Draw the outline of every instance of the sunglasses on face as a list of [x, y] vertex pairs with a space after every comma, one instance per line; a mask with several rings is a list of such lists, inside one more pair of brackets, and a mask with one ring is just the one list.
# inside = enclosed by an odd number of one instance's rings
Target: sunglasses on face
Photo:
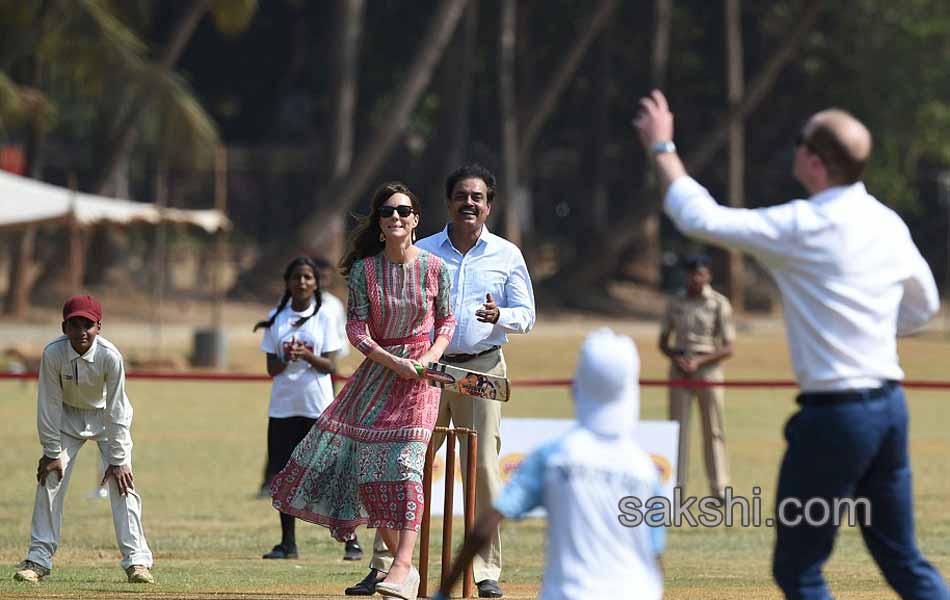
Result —
[[409, 205], [391, 206], [387, 205], [380, 207], [379, 212], [380, 217], [384, 218], [388, 218], [392, 217], [394, 213], [398, 213], [400, 217], [404, 218], [408, 217], [416, 211]]

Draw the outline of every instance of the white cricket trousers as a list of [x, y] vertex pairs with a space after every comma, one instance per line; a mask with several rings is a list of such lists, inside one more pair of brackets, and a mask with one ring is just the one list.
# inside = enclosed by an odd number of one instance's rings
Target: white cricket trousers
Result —
[[[100, 455], [99, 478], [103, 476], [108, 464], [108, 442], [102, 416], [104, 410], [83, 410], [64, 405], [61, 426], [62, 451], [61, 456], [65, 463], [62, 482], [54, 472], [47, 476], [46, 485], [37, 485], [31, 529], [31, 539], [27, 559], [47, 568], [52, 569], [52, 558], [59, 545], [64, 501], [77, 455], [84, 443], [91, 440], [97, 443]], [[142, 565], [151, 568], [153, 559], [145, 537], [141, 519], [141, 498], [135, 490], [131, 491], [124, 497], [120, 495], [115, 480], [111, 477], [108, 482], [109, 496], [117, 542], [122, 555], [121, 567], [125, 569], [132, 565]], [[131, 457], [131, 447], [126, 454]]]

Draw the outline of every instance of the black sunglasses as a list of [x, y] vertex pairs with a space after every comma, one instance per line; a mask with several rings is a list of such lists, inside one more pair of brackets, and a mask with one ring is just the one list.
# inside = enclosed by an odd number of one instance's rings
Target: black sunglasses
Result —
[[383, 218], [388, 218], [392, 217], [394, 213], [398, 213], [400, 217], [404, 218], [408, 217], [416, 211], [411, 206], [407, 205], [394, 206], [386, 205], [379, 208], [379, 215]]

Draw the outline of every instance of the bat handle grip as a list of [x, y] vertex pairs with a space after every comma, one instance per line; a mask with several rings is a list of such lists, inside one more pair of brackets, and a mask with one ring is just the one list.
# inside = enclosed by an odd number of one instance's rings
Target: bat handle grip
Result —
[[424, 366], [420, 364], [416, 364], [415, 366], [414, 364], [415, 369], [419, 376], [424, 378], [426, 373], [426, 369]]

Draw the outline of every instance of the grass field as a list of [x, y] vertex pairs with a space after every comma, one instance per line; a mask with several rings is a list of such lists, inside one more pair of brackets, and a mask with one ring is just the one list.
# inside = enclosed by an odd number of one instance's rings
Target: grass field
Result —
[[[255, 498], [263, 464], [268, 386], [264, 383], [170, 383], [134, 380], [127, 387], [136, 411], [134, 428], [136, 485], [143, 497], [146, 531], [156, 559], [156, 586], [131, 587], [123, 581], [107, 501], [86, 498], [94, 486], [96, 449], [88, 444], [79, 457], [66, 504], [62, 543], [51, 579], [35, 587], [12, 581], [13, 565], [23, 558], [28, 543], [38, 445], [35, 428], [35, 383], [0, 382], [0, 421], [5, 427], [0, 464], [0, 576], [0, 597], [23, 598], [309, 598], [342, 597], [342, 588], [362, 578], [367, 564], [342, 562], [342, 547], [331, 540], [324, 529], [307, 524], [298, 525], [299, 561], [263, 561], [258, 557], [280, 539], [276, 513], [266, 501]], [[671, 531], [665, 561], [668, 599], [780, 598], [768, 575], [773, 532], [765, 528], [682, 529]], [[918, 532], [923, 550], [945, 575], [950, 574], [950, 514], [945, 509], [950, 490], [950, 427], [945, 392], [911, 392], [913, 461]], [[728, 450], [736, 493], [750, 494], [753, 486], [762, 487], [763, 506], [771, 506], [778, 463], [784, 446], [780, 428], [794, 409], [793, 390], [743, 390], [727, 391]], [[577, 347], [588, 325], [540, 324], [534, 333], [514, 340], [506, 351], [514, 378], [569, 376]], [[535, 598], [540, 582], [545, 522], [530, 520], [503, 526], [505, 567], [502, 582], [508, 598]], [[843, 530], [826, 571], [838, 599], [893, 598], [866, 552], [857, 531]], [[787, 353], [780, 330], [770, 328], [741, 334], [737, 357], [727, 365], [730, 378], [789, 378]], [[901, 355], [910, 379], [941, 379], [950, 363], [950, 342], [935, 334], [902, 342]], [[565, 389], [515, 389], [506, 417], [570, 417], [570, 401]], [[666, 365], [654, 349], [655, 333], [650, 327], [628, 324], [617, 327], [635, 335], [643, 355], [643, 377], [664, 377]], [[665, 391], [651, 387], [643, 391], [643, 419], [665, 418]], [[698, 430], [693, 427], [690, 493], [705, 493]], [[433, 533], [433, 577], [438, 571], [438, 518]], [[372, 537], [361, 529], [361, 540], [368, 546]]]

